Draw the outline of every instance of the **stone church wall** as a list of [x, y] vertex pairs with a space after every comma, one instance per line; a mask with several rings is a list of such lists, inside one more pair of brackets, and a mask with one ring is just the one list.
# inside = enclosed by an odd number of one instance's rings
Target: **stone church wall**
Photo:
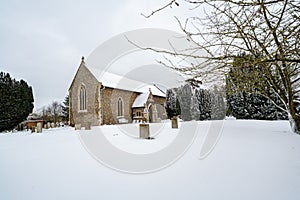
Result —
[[135, 99], [138, 95], [138, 93], [129, 91], [110, 88], [106, 87], [104, 90], [102, 95], [103, 99], [103, 114], [104, 118], [103, 123], [106, 124], [117, 124], [118, 122], [118, 99], [121, 98], [123, 102], [123, 116], [130, 124], [132, 121], [132, 111], [131, 107]]
[[161, 119], [167, 119], [167, 117], [165, 109], [165, 105], [166, 99], [163, 97], [153, 96], [153, 99], [156, 105], [156, 108], [158, 113], [158, 117]]

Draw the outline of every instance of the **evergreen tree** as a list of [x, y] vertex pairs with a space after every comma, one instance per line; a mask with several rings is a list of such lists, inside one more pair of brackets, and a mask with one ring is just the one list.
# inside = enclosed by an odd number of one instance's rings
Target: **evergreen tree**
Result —
[[192, 118], [191, 111], [192, 95], [193, 97], [191, 86], [188, 84], [187, 84], [183, 86], [179, 88], [178, 88], [177, 92], [177, 96], [180, 104], [181, 112], [181, 118], [185, 121], [190, 121]]
[[64, 121], [68, 121], [69, 119], [69, 95], [67, 95], [64, 100], [63, 102], [62, 109], [62, 116]]
[[177, 109], [182, 112], [177, 114], [181, 114], [181, 118], [185, 121], [196, 120], [207, 120], [212, 119], [217, 120], [225, 118], [225, 112], [226, 108], [222, 92], [216, 87], [212, 90], [209, 90], [198, 88], [193, 89], [189, 83], [176, 89], [168, 90], [167, 93], [167, 98], [166, 109], [169, 116]]
[[263, 67], [257, 64], [255, 65], [251, 63], [251, 57], [247, 55], [243, 54], [236, 57], [233, 63], [232, 67], [226, 77], [226, 89], [228, 109], [228, 113], [239, 119], [249, 119], [266, 120], [287, 119], [287, 114], [276, 107], [273, 102], [270, 101], [271, 98], [277, 105], [281, 105], [283, 107], [282, 103], [277, 99], [273, 92], [266, 89], [265, 94], [268, 98], [265, 97], [258, 93], [257, 92], [257, 88], [263, 88], [268, 80], [263, 78], [258, 79], [257, 76], [264, 76], [265, 72], [263, 71]]
[[209, 90], [202, 89], [198, 89], [195, 91], [195, 95], [198, 101], [200, 116], [199, 115], [199, 120], [207, 120], [211, 118], [211, 95], [209, 91]]
[[214, 120], [221, 120], [225, 118], [226, 112], [226, 108], [225, 103], [222, 92], [217, 87], [213, 87], [215, 88], [211, 91], [211, 119]]
[[168, 117], [171, 118], [174, 116], [176, 116], [180, 115], [180, 104], [178, 98], [177, 100], [177, 95], [175, 89], [168, 89], [166, 93], [166, 103], [165, 107]]
[[34, 99], [33, 98], [32, 88], [23, 80], [17, 81], [10, 77], [9, 73], [5, 73], [1, 72], [0, 75], [0, 97], [1, 95], [0, 104], [0, 131], [9, 130], [13, 129], [17, 125], [22, 121], [26, 120], [27, 116], [32, 112]]
[[191, 106], [190, 104], [191, 108], [190, 107], [191, 111], [191, 119], [194, 120], [199, 120], [200, 118], [200, 113], [199, 104], [198, 100], [196, 96], [196, 94], [195, 92], [191, 98]]

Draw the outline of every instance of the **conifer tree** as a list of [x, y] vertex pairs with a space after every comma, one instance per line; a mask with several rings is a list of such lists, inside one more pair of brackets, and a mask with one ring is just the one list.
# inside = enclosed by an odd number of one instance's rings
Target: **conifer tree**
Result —
[[0, 102], [0, 131], [9, 130], [13, 129], [15, 127], [20, 123], [26, 119], [28, 115], [32, 112], [34, 99], [33, 98], [32, 88], [23, 80], [17, 81], [10, 77], [9, 73], [0, 72], [0, 97], [1, 95]]

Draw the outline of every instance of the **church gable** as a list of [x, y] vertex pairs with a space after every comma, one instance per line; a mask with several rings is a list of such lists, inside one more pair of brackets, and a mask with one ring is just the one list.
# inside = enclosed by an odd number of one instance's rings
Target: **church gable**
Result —
[[69, 90], [70, 102], [70, 123], [73, 124], [80, 122], [83, 125], [88, 122], [94, 124], [99, 124], [99, 120], [97, 114], [97, 107], [100, 107], [94, 105], [99, 103], [98, 102], [97, 96], [100, 85], [98, 81], [85, 65], [83, 58], [82, 61], [78, 69], [72, 82]]

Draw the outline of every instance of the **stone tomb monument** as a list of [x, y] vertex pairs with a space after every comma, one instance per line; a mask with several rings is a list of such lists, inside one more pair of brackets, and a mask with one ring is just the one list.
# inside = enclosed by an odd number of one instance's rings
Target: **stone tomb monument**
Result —
[[172, 128], [178, 128], [178, 118], [174, 116], [174, 117], [171, 118], [171, 124]]
[[40, 123], [37, 123], [37, 133], [41, 133], [42, 131], [42, 123], [38, 122]]
[[140, 138], [146, 139], [149, 139], [150, 137], [149, 124], [141, 123], [139, 126], [139, 130], [140, 136], [139, 134]]

